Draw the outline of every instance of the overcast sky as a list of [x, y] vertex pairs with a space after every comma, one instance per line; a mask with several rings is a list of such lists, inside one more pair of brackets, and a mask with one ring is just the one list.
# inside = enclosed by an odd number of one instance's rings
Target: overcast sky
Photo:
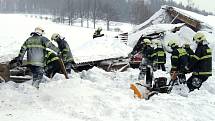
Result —
[[[195, 3], [195, 7], [199, 7], [197, 8], [208, 11], [215, 13], [215, 0], [191, 0]], [[182, 3], [187, 5], [187, 1], [189, 0], [176, 0], [174, 1], [179, 2], [181, 1]]]

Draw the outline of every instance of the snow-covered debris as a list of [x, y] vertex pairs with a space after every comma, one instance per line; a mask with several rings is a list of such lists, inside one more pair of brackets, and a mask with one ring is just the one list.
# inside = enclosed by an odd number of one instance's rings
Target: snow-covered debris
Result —
[[97, 37], [99, 38], [92, 39], [87, 42], [78, 48], [74, 51], [74, 58], [76, 63], [88, 62], [93, 61], [103, 60], [112, 58], [127, 57], [129, 53], [130, 53], [132, 49], [128, 46], [127, 46], [123, 43], [117, 39], [105, 37]]
[[[195, 27], [200, 27], [196, 29], [198, 29], [211, 31], [212, 28], [214, 24], [210, 24], [213, 22], [208, 22], [208, 16], [206, 16], [189, 11], [185, 10], [170, 6], [165, 5], [161, 7], [161, 9], [151, 16], [148, 20], [141, 24], [136, 26], [131, 33], [134, 33], [143, 29], [151, 25], [158, 24], [162, 24], [164, 23], [169, 24], [174, 23], [174, 20], [179, 18], [184, 20], [181, 22], [183, 22], [189, 25], [192, 25], [192, 22], [190, 21], [196, 22], [197, 26]], [[171, 11], [177, 12], [176, 15], [171, 15]], [[177, 16], [179, 14], [182, 16]], [[200, 26], [197, 25], [200, 24]]]
[[165, 10], [161, 8], [161, 9], [154, 14], [147, 20], [143, 23], [138, 25], [133, 28], [133, 32], [130, 33], [134, 33], [141, 30], [142, 29], [146, 28], [148, 26], [156, 24], [165, 23], [164, 21], [169, 21], [170, 18], [166, 18], [167, 16], [165, 11], [167, 10]]
[[[133, 31], [129, 33], [128, 40], [128, 45], [132, 47], [135, 47], [138, 43], [139, 40], [141, 36], [145, 37], [146, 36], [154, 33], [158, 33], [162, 32], [164, 33], [164, 37], [161, 36], [160, 39], [164, 39], [166, 41], [165, 43], [172, 39], [179, 41], [180, 45], [183, 45], [185, 41], [188, 42], [192, 43], [192, 38], [195, 33], [195, 31], [202, 31], [206, 36], [209, 42], [213, 42], [210, 39], [213, 37], [215, 37], [213, 33], [215, 33], [214, 27], [215, 27], [212, 21], [215, 17], [211, 16], [207, 16], [201, 15], [196, 13], [170, 6], [165, 5], [151, 17], [148, 20], [141, 24], [136, 26]], [[179, 32], [175, 32], [177, 31], [172, 32], [172, 30], [176, 29], [176, 27]], [[188, 26], [186, 27], [181, 27], [183, 26], [183, 22], [184, 22], [184, 26]], [[174, 24], [177, 23], [179, 24]], [[170, 36], [173, 35], [172, 37]]]
[[155, 33], [159, 33], [163, 32], [170, 31], [174, 30], [175, 28], [179, 28], [183, 26], [185, 24], [181, 23], [179, 24], [155, 24], [145, 28], [141, 30], [134, 33], [129, 34], [128, 39], [128, 45], [132, 47], [134, 47], [138, 41], [139, 39], [142, 35], [144, 36]]
[[[213, 60], [213, 75], [202, 85], [200, 89], [184, 95], [179, 90], [175, 90], [174, 93], [168, 94], [160, 94], [153, 96], [149, 101], [143, 100], [135, 99], [132, 90], [129, 89], [129, 82], [133, 82], [138, 78], [139, 70], [137, 69], [129, 69], [124, 72], [106, 72], [103, 70], [95, 67], [92, 69], [78, 73], [69, 74], [70, 79], [65, 80], [63, 75], [57, 74], [48, 82], [44, 84], [41, 84], [40, 91], [31, 86], [31, 82], [27, 82], [19, 84], [12, 82], [0, 83], [0, 113], [1, 121], [161, 121], [215, 121], [215, 107], [215, 64]], [[2, 29], [0, 29], [2, 42], [0, 40], [0, 52], [1, 60], [16, 56], [21, 45], [36, 25], [40, 24], [45, 26], [46, 30], [46, 34], [48, 37], [57, 30], [64, 35], [65, 35], [73, 51], [80, 47], [80, 48], [84, 49], [84, 44], [88, 45], [92, 42], [104, 44], [106, 42], [112, 45], [110, 40], [92, 40], [92, 35], [95, 30], [54, 24], [46, 21], [38, 21], [33, 19], [25, 18], [19, 15], [6, 15], [1, 17], [0, 22]], [[171, 33], [185, 39], [180, 39], [181, 44], [186, 38], [190, 39], [195, 32], [184, 26], [178, 32], [174, 33]], [[214, 48], [214, 35], [207, 33], [207, 38], [210, 43], [210, 46]], [[154, 75], [159, 77], [162, 76], [169, 77], [167, 72], [159, 72]], [[168, 55], [166, 67], [170, 68], [170, 60]], [[165, 37], [171, 36], [165, 40], [171, 39], [175, 35], [169, 35], [168, 31]], [[103, 48], [97, 48], [96, 52], [100, 51], [104, 53]], [[123, 45], [122, 48], [126, 48]], [[213, 53], [213, 59], [215, 56]]]

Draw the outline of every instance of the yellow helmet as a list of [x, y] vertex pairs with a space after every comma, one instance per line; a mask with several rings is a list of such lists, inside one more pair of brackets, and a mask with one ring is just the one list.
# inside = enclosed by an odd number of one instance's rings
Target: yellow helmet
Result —
[[144, 44], [149, 45], [151, 44], [151, 41], [148, 39], [144, 39], [143, 42]]
[[57, 33], [54, 33], [53, 35], [52, 33], [51, 40], [57, 41], [56, 40], [61, 36]]
[[201, 42], [206, 40], [206, 38], [204, 34], [200, 32], [198, 32], [194, 35], [193, 40], [197, 42]]
[[34, 32], [41, 34], [41, 35], [44, 34], [44, 29], [41, 27], [36, 27], [34, 30]]
[[168, 43], [169, 48], [170, 47], [174, 47], [179, 45], [178, 44], [176, 40], [170, 40]]

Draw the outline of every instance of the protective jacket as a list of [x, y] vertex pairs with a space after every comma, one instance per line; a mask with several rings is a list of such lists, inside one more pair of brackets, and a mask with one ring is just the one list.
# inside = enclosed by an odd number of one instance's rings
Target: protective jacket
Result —
[[172, 50], [173, 50], [172, 53], [171, 58], [171, 62], [172, 68], [177, 70], [179, 71], [183, 71], [185, 70], [185, 66], [189, 65], [188, 64], [188, 56], [186, 50], [180, 47], [176, 46], [177, 47], [173, 47]]
[[45, 56], [46, 64], [47, 65], [48, 65], [53, 62], [59, 59], [59, 57], [54, 53], [50, 51], [47, 51]]
[[18, 57], [19, 57], [20, 60], [22, 60], [24, 56], [26, 51], [27, 51], [27, 65], [30, 65], [44, 67], [45, 65], [45, 58], [46, 48], [48, 48], [56, 52], [57, 54], [59, 51], [59, 49], [53, 44], [52, 44], [50, 40], [45, 37], [42, 36], [34, 32], [33, 31], [30, 35], [32, 36], [30, 37], [26, 40], [22, 46]]
[[46, 56], [45, 55], [46, 60], [45, 73], [47, 77], [52, 78], [55, 74], [56, 73], [60, 73], [61, 71], [60, 64], [59, 63], [59, 59], [58, 61], [59, 57], [57, 55], [50, 51], [47, 51]]
[[145, 45], [147, 46], [143, 47], [142, 54], [143, 58], [144, 58], [150, 61], [151, 63], [153, 60], [152, 55], [154, 50], [153, 49], [150, 45]]
[[63, 62], [65, 63], [69, 63], [70, 62], [74, 63], [73, 55], [72, 54], [70, 48], [68, 44], [65, 40], [65, 38], [58, 38], [56, 41], [58, 45], [58, 47], [60, 50], [62, 57]]
[[208, 46], [207, 44], [203, 45], [202, 43], [199, 43], [196, 49], [195, 53], [192, 58], [192, 62], [189, 67], [193, 72], [193, 75], [208, 76], [212, 76], [212, 51]]
[[190, 47], [184, 47], [184, 48], [186, 51], [188, 55], [188, 64], [189, 62], [188, 66], [191, 62], [192, 64], [191, 60], [192, 56], [193, 58], [194, 52]]
[[163, 48], [161, 47], [157, 47], [159, 48], [154, 49], [152, 56], [153, 60], [153, 64], [165, 64], [166, 62], [166, 54]]

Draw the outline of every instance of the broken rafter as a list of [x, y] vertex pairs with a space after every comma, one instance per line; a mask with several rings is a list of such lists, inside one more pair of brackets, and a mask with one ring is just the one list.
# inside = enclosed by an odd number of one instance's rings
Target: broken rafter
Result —
[[193, 27], [198, 30], [200, 27], [200, 21], [194, 19], [182, 14], [174, 9], [175, 8], [169, 7], [168, 6], [167, 11], [170, 15], [171, 16], [175, 19], [173, 20], [177, 19]]

